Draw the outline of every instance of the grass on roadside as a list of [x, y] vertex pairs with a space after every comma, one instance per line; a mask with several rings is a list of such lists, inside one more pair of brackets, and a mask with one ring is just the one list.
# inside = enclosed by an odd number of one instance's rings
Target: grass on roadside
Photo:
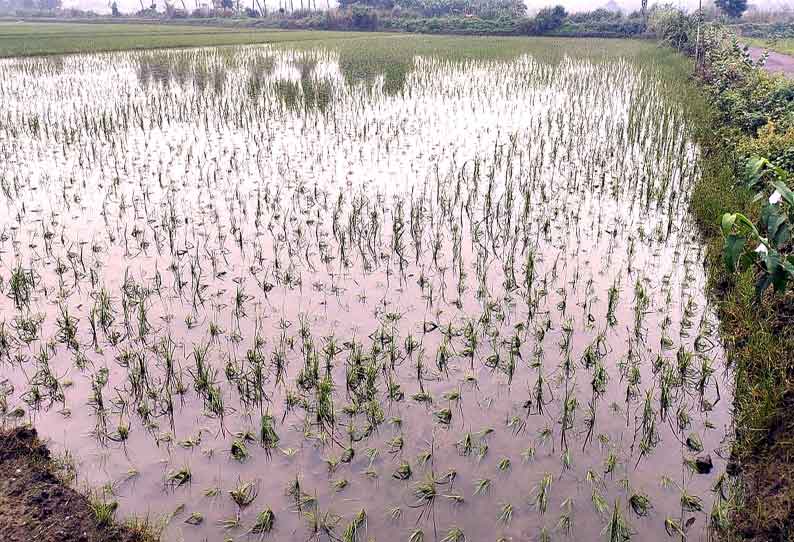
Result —
[[794, 55], [794, 38], [766, 39], [768, 38], [746, 38], [746, 40], [750, 45], [789, 55]]

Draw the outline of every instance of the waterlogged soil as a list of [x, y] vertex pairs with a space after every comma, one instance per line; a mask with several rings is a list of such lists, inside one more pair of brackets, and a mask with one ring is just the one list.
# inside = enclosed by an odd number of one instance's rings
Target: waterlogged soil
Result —
[[5, 542], [133, 542], [138, 539], [127, 531], [111, 525], [101, 527], [97, 526], [94, 515], [85, 496], [64, 484], [55, 474], [49, 451], [38, 439], [35, 430], [26, 429], [0, 431], [0, 532]]
[[711, 308], [704, 293], [703, 248], [687, 211], [690, 191], [699, 176], [697, 148], [673, 82], [648, 56], [644, 65], [622, 58], [573, 57], [540, 51], [478, 60], [428, 54], [406, 56], [380, 74], [367, 48], [352, 53], [331, 48], [272, 48], [267, 46], [6, 60], [0, 63], [0, 152], [0, 206], [2, 410], [5, 417], [33, 422], [58, 451], [71, 450], [81, 478], [119, 502], [119, 514], [163, 518], [166, 540], [217, 540], [270, 534], [277, 540], [527, 540], [572, 539], [706, 540], [725, 517], [729, 490], [725, 472], [732, 388]]

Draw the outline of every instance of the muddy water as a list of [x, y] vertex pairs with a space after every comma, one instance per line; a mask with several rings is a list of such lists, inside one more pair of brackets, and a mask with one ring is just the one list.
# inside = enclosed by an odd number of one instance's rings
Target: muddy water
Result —
[[[272, 539], [406, 540], [419, 528], [427, 540], [442, 540], [456, 527], [470, 540], [600, 539], [624, 522], [638, 540], [666, 540], [687, 524], [689, 539], [707, 539], [729, 422], [730, 385], [711, 310], [703, 293], [702, 249], [687, 213], [688, 194], [699, 173], [683, 109], [668, 98], [653, 67], [571, 58], [550, 64], [529, 56], [502, 61], [452, 62], [429, 57], [413, 57], [401, 89], [386, 91], [383, 78], [354, 80], [332, 52], [251, 48], [100, 55], [2, 62], [0, 229], [3, 405], [9, 421], [33, 422], [56, 450], [73, 455], [79, 478], [119, 503], [119, 514], [166, 521], [165, 540], [219, 540], [251, 536], [258, 512], [270, 507], [275, 515]], [[228, 492], [249, 481], [256, 490], [254, 502], [239, 507]], [[698, 474], [691, 461], [708, 453], [715, 464], [708, 474]], [[262, 415], [270, 416], [279, 439], [260, 439]], [[362, 509], [367, 514], [356, 535], [347, 528]], [[435, 499], [421, 500], [421, 483], [435, 489]], [[412, 468], [404, 481], [393, 474], [404, 462]], [[641, 494], [650, 500], [648, 510], [632, 509]], [[191, 474], [183, 485], [173, 477], [180, 469]], [[297, 479], [302, 497], [288, 491]]]

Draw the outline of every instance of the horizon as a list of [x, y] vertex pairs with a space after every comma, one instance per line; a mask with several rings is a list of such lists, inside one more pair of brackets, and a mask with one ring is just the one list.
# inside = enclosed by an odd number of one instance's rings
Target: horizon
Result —
[[[641, 4], [640, 0], [619, 1], [604, 0], [595, 5], [591, 2], [586, 0], [536, 1], [525, 1], [530, 14], [544, 7], [555, 5], [562, 5], [568, 11], [572, 13], [591, 11], [615, 2], [624, 13], [640, 9]], [[111, 1], [105, 0], [64, 0], [63, 7], [93, 11], [100, 13], [109, 13]], [[763, 2], [753, 1], [749, 2], [751, 8], [756, 8], [763, 11], [794, 9], [794, 0], [772, 0]], [[124, 13], [134, 13], [140, 9], [140, 0], [116, 0], [120, 11]], [[670, 2], [657, 2], [661, 3], [668, 3], [689, 10], [698, 8], [698, 0], [674, 0]], [[188, 9], [193, 9], [203, 4], [212, 3], [205, 0], [183, 0]], [[278, 0], [271, 0], [266, 3], [269, 8], [278, 8]], [[164, 0], [155, 0], [158, 7], [161, 11], [164, 7]], [[177, 0], [173, 2], [178, 8], [181, 4], [181, 0]], [[249, 5], [248, 1], [244, 0], [240, 2], [241, 6]], [[703, 5], [713, 4], [712, 0], [707, 2]], [[143, 0], [146, 5], [149, 0]], [[654, 5], [650, 1], [648, 5]]]

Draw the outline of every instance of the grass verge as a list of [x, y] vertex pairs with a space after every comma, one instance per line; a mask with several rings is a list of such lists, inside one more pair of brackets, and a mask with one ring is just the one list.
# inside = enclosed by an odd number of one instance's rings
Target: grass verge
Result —
[[712, 118], [704, 115], [700, 137], [703, 153], [703, 175], [692, 196], [691, 209], [705, 238], [710, 290], [718, 310], [726, 353], [735, 381], [734, 425], [736, 431], [730, 466], [740, 477], [741, 494], [732, 512], [729, 540], [788, 541], [794, 539], [794, 419], [790, 410], [794, 407], [794, 296], [767, 295], [759, 302], [755, 297], [755, 277], [752, 272], [736, 275], [727, 271], [722, 258], [723, 241], [718, 221], [724, 212], [740, 212], [755, 220], [761, 210], [749, 191], [737, 187], [735, 172], [736, 158], [730, 128], [720, 128]]
[[780, 53], [790, 55], [794, 55], [794, 38], [775, 39], [759, 38], [744, 38], [750, 45], [767, 49]]

